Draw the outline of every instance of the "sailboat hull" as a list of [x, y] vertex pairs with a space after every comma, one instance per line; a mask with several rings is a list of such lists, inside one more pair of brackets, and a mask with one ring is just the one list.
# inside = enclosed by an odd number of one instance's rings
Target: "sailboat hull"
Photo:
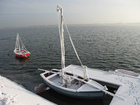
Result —
[[30, 53], [31, 52], [21, 49], [19, 52], [19, 49], [15, 49], [14, 52], [16, 56], [21, 58], [25, 58], [29, 57]]
[[96, 90], [90, 91], [85, 91], [87, 90], [83, 91], [79, 91], [74, 89], [75, 90], [63, 87], [60, 85], [56, 84], [52, 81], [51, 81], [43, 75], [45, 74], [43, 73], [42, 72], [41, 76], [43, 80], [50, 88], [59, 93], [67, 96], [78, 98], [84, 98], [88, 99], [93, 98], [103, 98], [104, 94], [104, 92], [98, 90], [94, 91]]
[[67, 96], [78, 98], [88, 98], [86, 99], [93, 98], [103, 98], [104, 94], [105, 93], [99, 91], [97, 92], [98, 91], [94, 92], [90, 91], [92, 92], [77, 92], [69, 91], [65, 90], [65, 91], [62, 89], [54, 86], [50, 84], [45, 82], [50, 88], [59, 93]]

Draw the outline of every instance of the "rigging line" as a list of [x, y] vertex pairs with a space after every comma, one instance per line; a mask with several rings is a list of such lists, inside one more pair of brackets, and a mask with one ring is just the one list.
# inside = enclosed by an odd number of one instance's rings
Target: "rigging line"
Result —
[[88, 53], [82, 50], [77, 48], [77, 51], [83, 53], [83, 55], [88, 55], [90, 57], [94, 57], [90, 55], [93, 53]]
[[83, 65], [80, 59], [78, 54], [74, 45], [70, 34], [65, 21], [64, 17], [63, 16], [64, 23], [68, 33], [70, 41], [74, 50], [77, 57], [81, 65], [82, 67]]
[[19, 36], [20, 43], [21, 41], [22, 49], [23, 49], [28, 51], [22, 41], [20, 37]]
[[[60, 20], [59, 22], [60, 18], [58, 11], [57, 13], [58, 17], [57, 15], [58, 19], [58, 26], [60, 38], [61, 38], [60, 31]], [[64, 15], [63, 18], [68, 34], [70, 34], [66, 25], [66, 23], [64, 19]], [[88, 53], [84, 51], [84, 54], [92, 57], [91, 54]], [[78, 50], [78, 51], [83, 52], [83, 50], [79, 49]], [[80, 61], [81, 66], [82, 64], [81, 60]], [[72, 39], [70, 35], [69, 35], [71, 39]], [[78, 61], [80, 58], [78, 57], [80, 56], [76, 57], [79, 58]], [[72, 44], [73, 42], [74, 41], [71, 42]], [[71, 45], [73, 46], [75, 44]], [[76, 50], [75, 54], [77, 52]], [[76, 56], [78, 55], [77, 53]], [[71, 41], [71, 40], [70, 39], [70, 41]], [[75, 47], [73, 47], [73, 48], [74, 48]], [[75, 50], [74, 49], [74, 51], [75, 51]]]
[[89, 80], [87, 73], [87, 67], [83, 65], [79, 56], [77, 52], [73, 42], [70, 34], [67, 26], [65, 20], [63, 16], [63, 19], [66, 29], [68, 33], [69, 37], [71, 43], [75, 53], [81, 65], [84, 70], [84, 79], [88, 79]]

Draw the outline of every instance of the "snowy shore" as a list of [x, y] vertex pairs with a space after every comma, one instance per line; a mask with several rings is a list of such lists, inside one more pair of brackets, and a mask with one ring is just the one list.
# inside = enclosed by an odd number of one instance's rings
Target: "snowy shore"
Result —
[[8, 79], [4, 77], [0, 76], [0, 105], [55, 105], [55, 103], [53, 103], [39, 96], [34, 93], [31, 92], [27, 90], [23, 87], [16, 83], [15, 83]]

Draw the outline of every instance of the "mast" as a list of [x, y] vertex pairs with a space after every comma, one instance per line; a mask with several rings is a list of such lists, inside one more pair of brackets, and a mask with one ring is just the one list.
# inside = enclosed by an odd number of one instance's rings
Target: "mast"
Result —
[[65, 53], [64, 40], [64, 35], [63, 31], [64, 33], [63, 26], [63, 8], [61, 6], [57, 5], [57, 12], [59, 13], [60, 11], [60, 16], [61, 20], [60, 18], [61, 22], [60, 20], [60, 26], [59, 31], [60, 37], [61, 51], [61, 73], [62, 79], [62, 83], [64, 83], [64, 75], [65, 61]]

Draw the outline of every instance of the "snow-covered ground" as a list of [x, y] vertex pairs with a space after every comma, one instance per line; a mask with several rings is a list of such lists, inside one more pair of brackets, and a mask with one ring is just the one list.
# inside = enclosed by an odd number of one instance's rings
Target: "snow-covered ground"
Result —
[[53, 105], [56, 103], [53, 103], [39, 96], [38, 95], [27, 90], [23, 87], [16, 83], [15, 83], [8, 79], [4, 77], [0, 76], [0, 105]]

